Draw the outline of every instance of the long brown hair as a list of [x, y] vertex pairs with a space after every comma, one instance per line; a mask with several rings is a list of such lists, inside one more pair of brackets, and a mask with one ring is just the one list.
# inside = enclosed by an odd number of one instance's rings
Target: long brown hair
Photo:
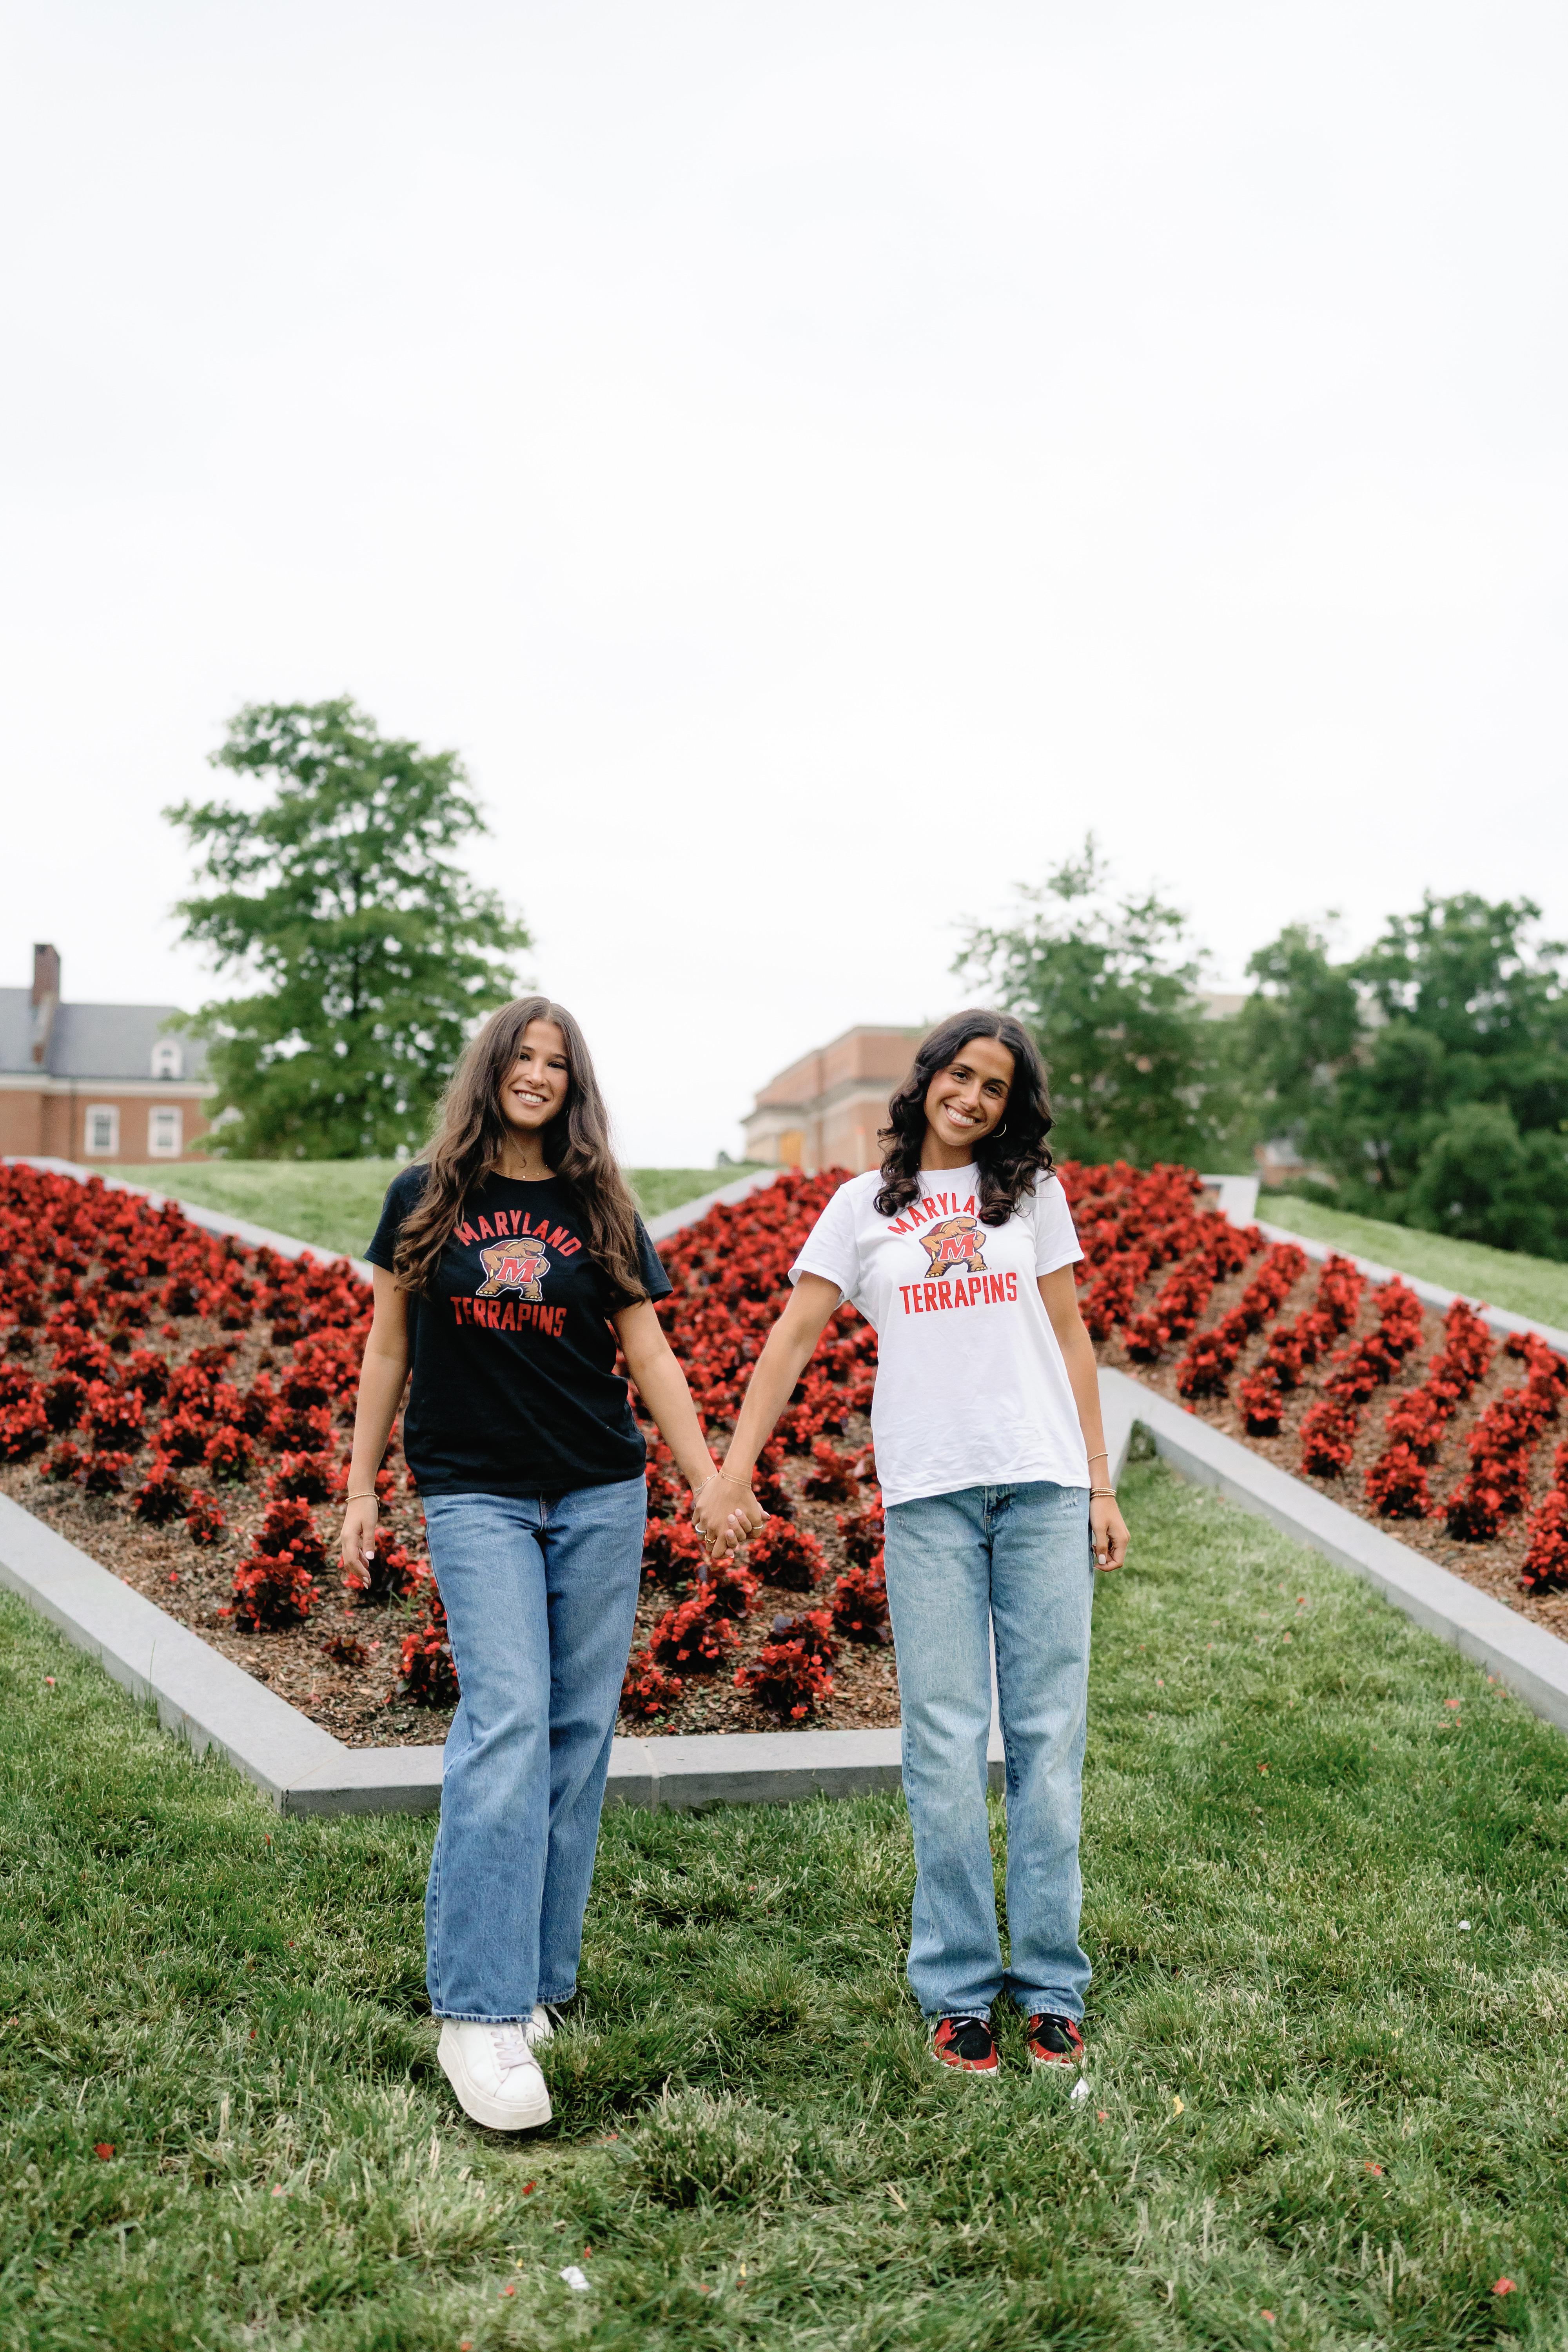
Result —
[[542, 1132], [545, 1162], [565, 1184], [588, 1229], [589, 1251], [618, 1291], [633, 1301], [647, 1297], [637, 1257], [635, 1202], [612, 1151], [608, 1118], [582, 1030], [564, 1007], [540, 995], [512, 1001], [494, 1013], [465, 1049], [438, 1107], [432, 1140], [420, 1159], [429, 1172], [420, 1199], [400, 1229], [395, 1253], [395, 1277], [406, 1292], [427, 1292], [443, 1250], [462, 1215], [466, 1198], [500, 1163], [509, 1130], [500, 1108], [500, 1086], [520, 1055], [526, 1028], [534, 1021], [553, 1023], [565, 1041], [568, 1083], [565, 1106]]
[[878, 1135], [883, 1149], [882, 1182], [873, 1202], [879, 1216], [896, 1216], [918, 1197], [921, 1158], [926, 1133], [925, 1100], [931, 1080], [958, 1058], [964, 1046], [977, 1037], [994, 1039], [1013, 1054], [1014, 1074], [1003, 1122], [975, 1144], [975, 1159], [981, 1172], [981, 1223], [993, 1228], [1003, 1224], [1033, 1190], [1038, 1171], [1050, 1169], [1054, 1161], [1046, 1139], [1054, 1122], [1049, 1101], [1047, 1069], [1032, 1037], [1015, 1017], [988, 1010], [972, 1010], [954, 1014], [930, 1033], [918, 1048], [911, 1074], [889, 1102], [889, 1123]]

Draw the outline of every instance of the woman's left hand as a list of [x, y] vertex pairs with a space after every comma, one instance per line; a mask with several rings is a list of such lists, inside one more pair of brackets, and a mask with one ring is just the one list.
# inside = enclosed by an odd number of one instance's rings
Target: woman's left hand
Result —
[[1113, 1496], [1102, 1496], [1092, 1499], [1090, 1507], [1091, 1549], [1097, 1568], [1108, 1573], [1121, 1565], [1125, 1559], [1129, 1538], [1127, 1528]]

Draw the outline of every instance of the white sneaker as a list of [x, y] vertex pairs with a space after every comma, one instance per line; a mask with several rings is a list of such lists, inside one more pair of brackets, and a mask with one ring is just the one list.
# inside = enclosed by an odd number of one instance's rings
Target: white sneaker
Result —
[[552, 2040], [556, 2030], [556, 2021], [544, 2004], [536, 2004], [522, 2029], [524, 2038], [531, 2050], [536, 2050]]
[[526, 2028], [514, 2023], [496, 2025], [447, 2019], [443, 2022], [437, 2055], [466, 2114], [476, 2122], [499, 2131], [533, 2128], [552, 2120], [551, 2098], [537, 2059], [525, 2036]]

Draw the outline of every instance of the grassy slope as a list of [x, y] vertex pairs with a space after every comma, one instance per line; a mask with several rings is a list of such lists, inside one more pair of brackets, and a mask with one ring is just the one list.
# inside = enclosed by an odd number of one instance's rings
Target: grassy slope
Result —
[[1264, 1193], [1258, 1194], [1258, 1217], [1306, 1238], [1325, 1242], [1336, 1247], [1558, 1328], [1568, 1327], [1568, 1265], [1425, 1233], [1393, 1223], [1343, 1213], [1299, 1198]]
[[[428, 1822], [280, 1820], [221, 1767], [195, 1763], [16, 1603], [0, 1602], [1, 2110], [5, 2193], [0, 2343], [19, 2347], [311, 2347], [311, 2352], [561, 2347], [1033, 2352], [1039, 2347], [1558, 2345], [1567, 2318], [1567, 1746], [1452, 1654], [1271, 1530], [1145, 1464], [1125, 1482], [1139, 1565], [1100, 1590], [1085, 1843], [1092, 2095], [1069, 2105], [1064, 2080], [1027, 2075], [1010, 2029], [1003, 2084], [985, 2088], [936, 2074], [901, 1981], [911, 1869], [906, 1815], [896, 1799], [688, 1816], [607, 1814], [584, 1964], [588, 2012], [549, 2056], [560, 2130], [531, 2144], [489, 2140], [460, 2119], [436, 2069], [421, 1982], [420, 1901]], [[593, 2286], [574, 2296], [557, 2273], [575, 2260]]]
[[[132, 1166], [113, 1171], [132, 1182], [148, 1184], [179, 1198], [267, 1226], [276, 1232], [357, 1256], [363, 1254], [374, 1229], [385, 1191], [399, 1163], [369, 1160], [344, 1162], [216, 1162], [203, 1166]], [[721, 1186], [748, 1171], [739, 1167], [729, 1170], [630, 1170], [626, 1172], [646, 1215], [651, 1217]]]

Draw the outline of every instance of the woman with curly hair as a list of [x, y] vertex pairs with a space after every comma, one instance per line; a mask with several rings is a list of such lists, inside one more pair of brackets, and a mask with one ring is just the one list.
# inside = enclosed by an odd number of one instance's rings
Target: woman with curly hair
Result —
[[[446, 1742], [440, 1820], [426, 1894], [426, 1974], [443, 2067], [466, 2114], [492, 2129], [532, 2127], [551, 2119], [550, 2097], [536, 2054], [574, 1994], [611, 1746], [640, 1585], [646, 1507], [645, 1448], [616, 1361], [616, 1347], [685, 1478], [700, 1491], [714, 1470], [689, 1390], [654, 1310], [670, 1288], [611, 1150], [608, 1121], [582, 1030], [563, 1007], [534, 995], [493, 1013], [458, 1062], [428, 1151], [394, 1179], [368, 1255], [374, 1268], [374, 1318], [362, 1368], [342, 1551], [345, 1572], [372, 1559], [377, 1534], [376, 1477], [406, 1383], [405, 1451], [417, 1486], [462, 1695]], [[753, 1500], [728, 1533], [762, 1522]]]
[[[908, 1972], [942, 2064], [986, 2078], [999, 2072], [991, 2009], [1005, 1991], [1023, 2013], [1031, 2063], [1070, 2068], [1081, 2062], [1089, 1962], [1079, 1944], [1079, 1820], [1093, 1575], [1123, 1561], [1128, 1538], [1108, 1476], [1094, 1353], [1078, 1311], [1073, 1264], [1082, 1255], [1047, 1140], [1052, 1123], [1045, 1069], [1029, 1034], [1010, 1016], [973, 1010], [946, 1020], [921, 1044], [910, 1076], [890, 1102], [882, 1168], [846, 1182], [824, 1211], [791, 1270], [795, 1289], [756, 1365], [723, 1468], [693, 1511], [699, 1528], [721, 1546], [749, 1496], [751, 1469], [836, 1309], [847, 1298], [877, 1328], [879, 1355], [871, 1423], [886, 1510], [886, 1581], [898, 1663], [905, 1787], [918, 1864]], [[992, 1641], [1006, 1768], [1008, 1961], [1000, 1950], [986, 1802]]]

